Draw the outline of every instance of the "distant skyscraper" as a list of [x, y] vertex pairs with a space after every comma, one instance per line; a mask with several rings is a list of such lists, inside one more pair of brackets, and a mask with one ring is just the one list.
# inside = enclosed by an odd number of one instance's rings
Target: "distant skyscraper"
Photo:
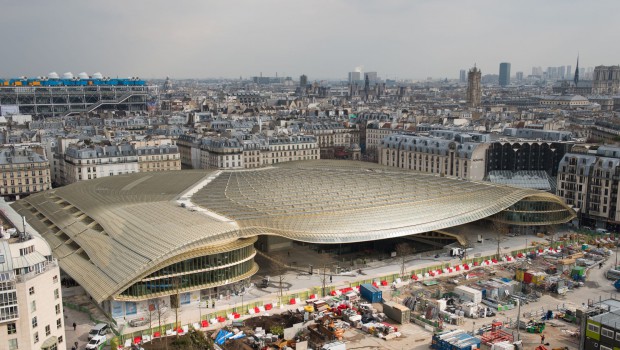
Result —
[[481, 102], [481, 71], [475, 67], [474, 67], [468, 71], [468, 79], [467, 100], [469, 107], [478, 107]]
[[524, 73], [522, 72], [516, 72], [516, 80], [518, 81], [522, 81], [523, 79]]
[[510, 84], [510, 74], [511, 64], [506, 62], [502, 62], [504, 63], [500, 63], [499, 80], [499, 85], [502, 86], [506, 86]]
[[465, 83], [467, 80], [467, 71], [463, 69], [464, 70], [460, 70], [460, 81], [461, 83]]
[[369, 72], [365, 73], [365, 78], [366, 76], [370, 84], [377, 84], [378, 82], [378, 77], [377, 72]]
[[565, 66], [556, 67], [558, 68], [558, 74], [557, 78], [560, 80], [563, 80], [565, 78], [566, 72], [566, 68]]
[[566, 74], [565, 79], [569, 80], [573, 78], [572, 74], [573, 74], [572, 70], [572, 66], [570, 65], [568, 65], [566, 69]]
[[306, 75], [305, 74], [300, 76], [300, 87], [302, 87], [302, 88], [306, 87], [308, 83], [308, 79]]
[[356, 83], [361, 81], [361, 72], [357, 72], [350, 72], [348, 73], [349, 83]]

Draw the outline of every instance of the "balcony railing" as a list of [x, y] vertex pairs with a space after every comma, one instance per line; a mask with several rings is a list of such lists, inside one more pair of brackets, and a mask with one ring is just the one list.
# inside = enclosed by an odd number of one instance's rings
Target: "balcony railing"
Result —
[[16, 280], [20, 283], [27, 281], [58, 266], [57, 259], [52, 259], [54, 260], [49, 261], [38, 270], [33, 271], [26, 274], [24, 274], [16, 275]]

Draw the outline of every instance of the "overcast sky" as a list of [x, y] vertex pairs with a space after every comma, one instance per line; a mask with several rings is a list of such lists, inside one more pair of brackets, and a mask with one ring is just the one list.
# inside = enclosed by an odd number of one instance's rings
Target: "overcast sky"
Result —
[[110, 0], [100, 1], [66, 0], [59, 1], [39, 0], [24, 1], [0, 0], [2, 11], [0, 77], [47, 75], [50, 71], [94, 74], [98, 71], [110, 76], [193, 78], [255, 76], [262, 72], [264, 76], [287, 75], [297, 79], [300, 74], [307, 74], [310, 81], [327, 78], [345, 78], [348, 72], [362, 66], [365, 71], [377, 71], [380, 77], [395, 78], [458, 77], [459, 70], [477, 64], [484, 74], [498, 73], [499, 62], [512, 62], [512, 75], [518, 70], [530, 75], [532, 66], [575, 65], [576, 54], [580, 53], [580, 67], [620, 64], [618, 17], [620, 0], [585, 1], [569, 0], [482, 0], [478, 1], [456, 0], [305, 0], [220, 0]]

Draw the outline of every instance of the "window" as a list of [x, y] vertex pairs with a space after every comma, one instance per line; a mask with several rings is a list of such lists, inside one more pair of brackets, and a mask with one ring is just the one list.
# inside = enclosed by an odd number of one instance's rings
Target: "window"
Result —
[[36, 302], [37, 301], [33, 300], [31, 302], [31, 312], [35, 312], [36, 310]]
[[57, 299], [59, 298], [59, 289], [55, 289], [54, 292], [54, 298]]
[[7, 326], [7, 332], [9, 335], [14, 334], [16, 334], [16, 323], [8, 323]]
[[30, 287], [29, 290], [29, 295], [33, 295], [35, 292], [35, 291], [34, 287]]
[[605, 328], [601, 328], [601, 335], [605, 337], [607, 337], [613, 339], [614, 337], [614, 331], [613, 331], [610, 329]]
[[587, 326], [587, 330], [591, 332], [597, 333], [598, 335], [600, 327], [590, 323]]
[[37, 317], [36, 316], [32, 318], [32, 328], [36, 328], [38, 325]]
[[39, 342], [39, 337], [38, 332], [35, 332], [33, 336], [34, 340], [34, 344], [35, 343]]
[[59, 344], [63, 342], [63, 336], [62, 335], [58, 337], [58, 342]]
[[51, 332], [50, 325], [46, 325], [45, 328], [46, 337], [47, 336], [49, 336]]
[[53, 276], [53, 283], [58, 283], [58, 275], [54, 275], [56, 276]]
[[33, 253], [35, 251], [34, 246], [28, 246], [30, 247], [22, 248], [20, 250], [20, 256], [24, 256], [28, 254]]
[[607, 346], [600, 345], [599, 349], [602, 350], [614, 350], [610, 347], [607, 347]]
[[58, 329], [62, 327], [62, 321], [59, 317], [56, 322], [57, 328]]
[[8, 344], [8, 349], [11, 350], [17, 350], [18, 348], [18, 346], [17, 339], [9, 339]]
[[58, 305], [55, 305], [55, 310], [57, 315], [60, 314], [61, 310], [60, 308], [60, 304], [56, 304]]

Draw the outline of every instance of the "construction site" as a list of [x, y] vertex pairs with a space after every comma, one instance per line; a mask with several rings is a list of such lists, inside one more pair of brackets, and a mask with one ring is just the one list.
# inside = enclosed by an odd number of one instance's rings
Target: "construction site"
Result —
[[[527, 247], [509, 252], [504, 251], [500, 256], [464, 258], [457, 263], [434, 268], [406, 269], [405, 273], [386, 278], [372, 278], [345, 286], [337, 286], [326, 281], [306, 294], [291, 297], [281, 294], [270, 302], [214, 317], [205, 316], [199, 323], [168, 331], [167, 335], [187, 333], [187, 327], [204, 330], [218, 349], [411, 349], [420, 348], [472, 350], [477, 349], [579, 349], [580, 327], [584, 314], [593, 303], [596, 293], [610, 289], [591, 279], [604, 277], [602, 266], [610, 265], [616, 244], [616, 236], [568, 233], [554, 236], [539, 235], [528, 240]], [[444, 251], [434, 253], [447, 255], [458, 253], [451, 245]], [[140, 337], [139, 343], [153, 339], [153, 335]], [[326, 273], [324, 269], [315, 269], [314, 274]], [[272, 279], [269, 284], [279, 284]]]

